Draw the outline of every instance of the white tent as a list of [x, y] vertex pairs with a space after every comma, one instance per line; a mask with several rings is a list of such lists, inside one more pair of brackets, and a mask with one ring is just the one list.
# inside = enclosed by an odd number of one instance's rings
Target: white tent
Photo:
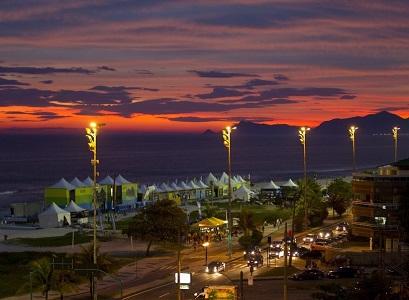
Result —
[[128, 184], [131, 183], [120, 174], [115, 178], [115, 185], [117, 186], [125, 184]]
[[108, 175], [109, 176], [107, 176], [99, 182], [99, 184], [104, 185], [113, 185], [114, 183], [114, 181], [112, 177]]
[[180, 185], [180, 187], [184, 190], [190, 190], [193, 189], [189, 186], [183, 181], [182, 181]]
[[220, 182], [221, 183], [222, 183], [227, 185], [228, 183], [228, 179], [229, 177], [227, 173], [225, 172], [223, 172], [219, 180]]
[[75, 186], [70, 183], [63, 178], [61, 178], [58, 182], [51, 186], [50, 188], [62, 189], [73, 190], [75, 189]]
[[83, 224], [88, 223], [87, 211], [79, 206], [73, 201], [71, 200], [69, 204], [65, 207], [66, 212], [70, 212], [71, 220], [74, 223]]
[[170, 186], [173, 190], [174, 191], [178, 191], [183, 190], [174, 182], [173, 183], [172, 182]]
[[286, 187], [290, 187], [295, 188], [293, 187], [298, 187], [298, 185], [293, 182], [292, 179], [290, 179], [281, 186]]
[[160, 189], [164, 192], [173, 192], [173, 190], [168, 184], [164, 183], [163, 182], [160, 186]]
[[277, 185], [276, 185], [272, 180], [267, 183], [261, 186], [261, 189], [264, 190], [277, 190], [281, 188]]
[[71, 224], [71, 216], [70, 212], [64, 210], [59, 207], [54, 203], [52, 203], [46, 210], [38, 215], [40, 226], [42, 228], [48, 228], [61, 227], [64, 225], [64, 221], [65, 221], [69, 224]]
[[216, 177], [211, 173], [209, 173], [209, 175], [207, 177], [205, 183], [206, 181], [206, 184], [210, 186], [211, 184], [212, 186], [212, 184], [217, 186], [219, 183]]
[[87, 178], [82, 181], [84, 185], [90, 187], [88, 186], [93, 186], [93, 180], [88, 176]]
[[255, 192], [252, 191], [243, 185], [237, 190], [233, 192], [233, 198], [235, 199], [239, 199], [247, 202], [250, 201], [250, 198], [255, 195]]
[[87, 186], [76, 177], [69, 183], [72, 185], [76, 187], [84, 187]]

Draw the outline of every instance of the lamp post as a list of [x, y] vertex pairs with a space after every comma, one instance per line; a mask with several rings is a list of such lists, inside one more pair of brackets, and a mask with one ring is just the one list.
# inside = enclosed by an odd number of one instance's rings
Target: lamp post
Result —
[[357, 170], [356, 169], [356, 165], [355, 150], [355, 132], [357, 131], [358, 127], [354, 126], [350, 126], [349, 129], [349, 136], [351, 140], [352, 144], [352, 148], [353, 166], [353, 171]]
[[398, 138], [398, 132], [400, 129], [400, 128], [395, 126], [392, 130], [394, 142], [394, 160], [396, 163], [397, 159], [397, 154]]
[[226, 147], [228, 156], [228, 211], [227, 209], [228, 217], [228, 255], [230, 259], [232, 255], [232, 228], [231, 207], [232, 198], [231, 181], [231, 134], [232, 130], [236, 129], [236, 127], [232, 127], [228, 126], [226, 128], [222, 130], [222, 134], [224, 146]]
[[209, 265], [208, 264], [208, 250], [209, 242], [206, 242], [201, 245], [205, 248], [205, 266]]
[[307, 132], [311, 129], [308, 127], [301, 127], [298, 132], [301, 144], [303, 145], [303, 154], [304, 174], [304, 222], [307, 227], [308, 224], [308, 218], [307, 197], [307, 169], [306, 154]]
[[[99, 128], [104, 124], [98, 124], [92, 121], [89, 128], [86, 128], [86, 136], [88, 139], [88, 143], [89, 149], [93, 156], [91, 160], [91, 164], [93, 168], [93, 262], [96, 268], [97, 262], [97, 248], [96, 243], [97, 245], [96, 230], [96, 221], [97, 215], [96, 217], [97, 203], [97, 178], [98, 174], [97, 169], [97, 165], [99, 164], [99, 160], [97, 158], [97, 137]], [[96, 291], [96, 286], [95, 277], [93, 277], [93, 296], [95, 300], [97, 298]]]

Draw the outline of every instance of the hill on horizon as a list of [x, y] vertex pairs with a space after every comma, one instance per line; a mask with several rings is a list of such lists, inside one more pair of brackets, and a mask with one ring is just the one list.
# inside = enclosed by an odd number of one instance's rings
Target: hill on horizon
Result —
[[[319, 126], [312, 128], [312, 129], [315, 134], [326, 135], [345, 135], [349, 127], [353, 125], [358, 127], [359, 134], [365, 134], [369, 135], [376, 134], [391, 134], [392, 128], [396, 126], [400, 127], [401, 131], [399, 132], [409, 133], [409, 120], [387, 111], [382, 111], [377, 113], [371, 114], [364, 116], [359, 116], [341, 119], [337, 118], [322, 122]], [[299, 127], [286, 124], [275, 124], [271, 125], [242, 120], [235, 125], [240, 133], [240, 135], [284, 135], [293, 134]], [[208, 130], [203, 133], [209, 132]]]

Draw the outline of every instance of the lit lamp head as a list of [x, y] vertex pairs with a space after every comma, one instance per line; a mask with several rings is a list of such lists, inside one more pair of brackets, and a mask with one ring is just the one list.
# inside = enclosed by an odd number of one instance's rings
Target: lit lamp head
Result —
[[222, 131], [223, 142], [225, 147], [228, 148], [230, 147], [230, 139], [232, 130], [234, 130], [237, 128], [235, 127], [227, 126]]
[[204, 247], [208, 247], [209, 246], [209, 242], [205, 242], [201, 245]]
[[395, 126], [395, 128], [394, 126], [392, 130], [393, 134], [393, 138], [396, 139], [398, 138], [398, 130], [400, 130], [400, 128]]
[[350, 126], [349, 128], [349, 132], [350, 138], [353, 142], [355, 138], [355, 133], [358, 128], [359, 127], [354, 126]]
[[306, 135], [307, 131], [311, 130], [309, 129], [311, 128], [307, 127], [304, 126], [300, 128], [298, 132], [301, 144], [305, 144], [306, 139]]

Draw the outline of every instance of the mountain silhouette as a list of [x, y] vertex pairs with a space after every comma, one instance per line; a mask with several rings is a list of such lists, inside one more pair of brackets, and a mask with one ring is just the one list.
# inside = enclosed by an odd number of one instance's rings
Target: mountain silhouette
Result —
[[[409, 133], [409, 120], [392, 113], [386, 111], [382, 111], [377, 113], [368, 115], [361, 117], [360, 116], [342, 119], [338, 118], [323, 122], [318, 126], [312, 129], [314, 134], [325, 135], [345, 135], [349, 127], [353, 125], [359, 128], [359, 134], [365, 134], [369, 135], [376, 134], [391, 134], [392, 128], [396, 126], [400, 128], [402, 133]], [[285, 124], [275, 124], [271, 125], [246, 121], [241, 121], [236, 125], [239, 135], [293, 135], [296, 130], [297, 131], [299, 127]], [[206, 134], [211, 130], [207, 130], [202, 134]]]

